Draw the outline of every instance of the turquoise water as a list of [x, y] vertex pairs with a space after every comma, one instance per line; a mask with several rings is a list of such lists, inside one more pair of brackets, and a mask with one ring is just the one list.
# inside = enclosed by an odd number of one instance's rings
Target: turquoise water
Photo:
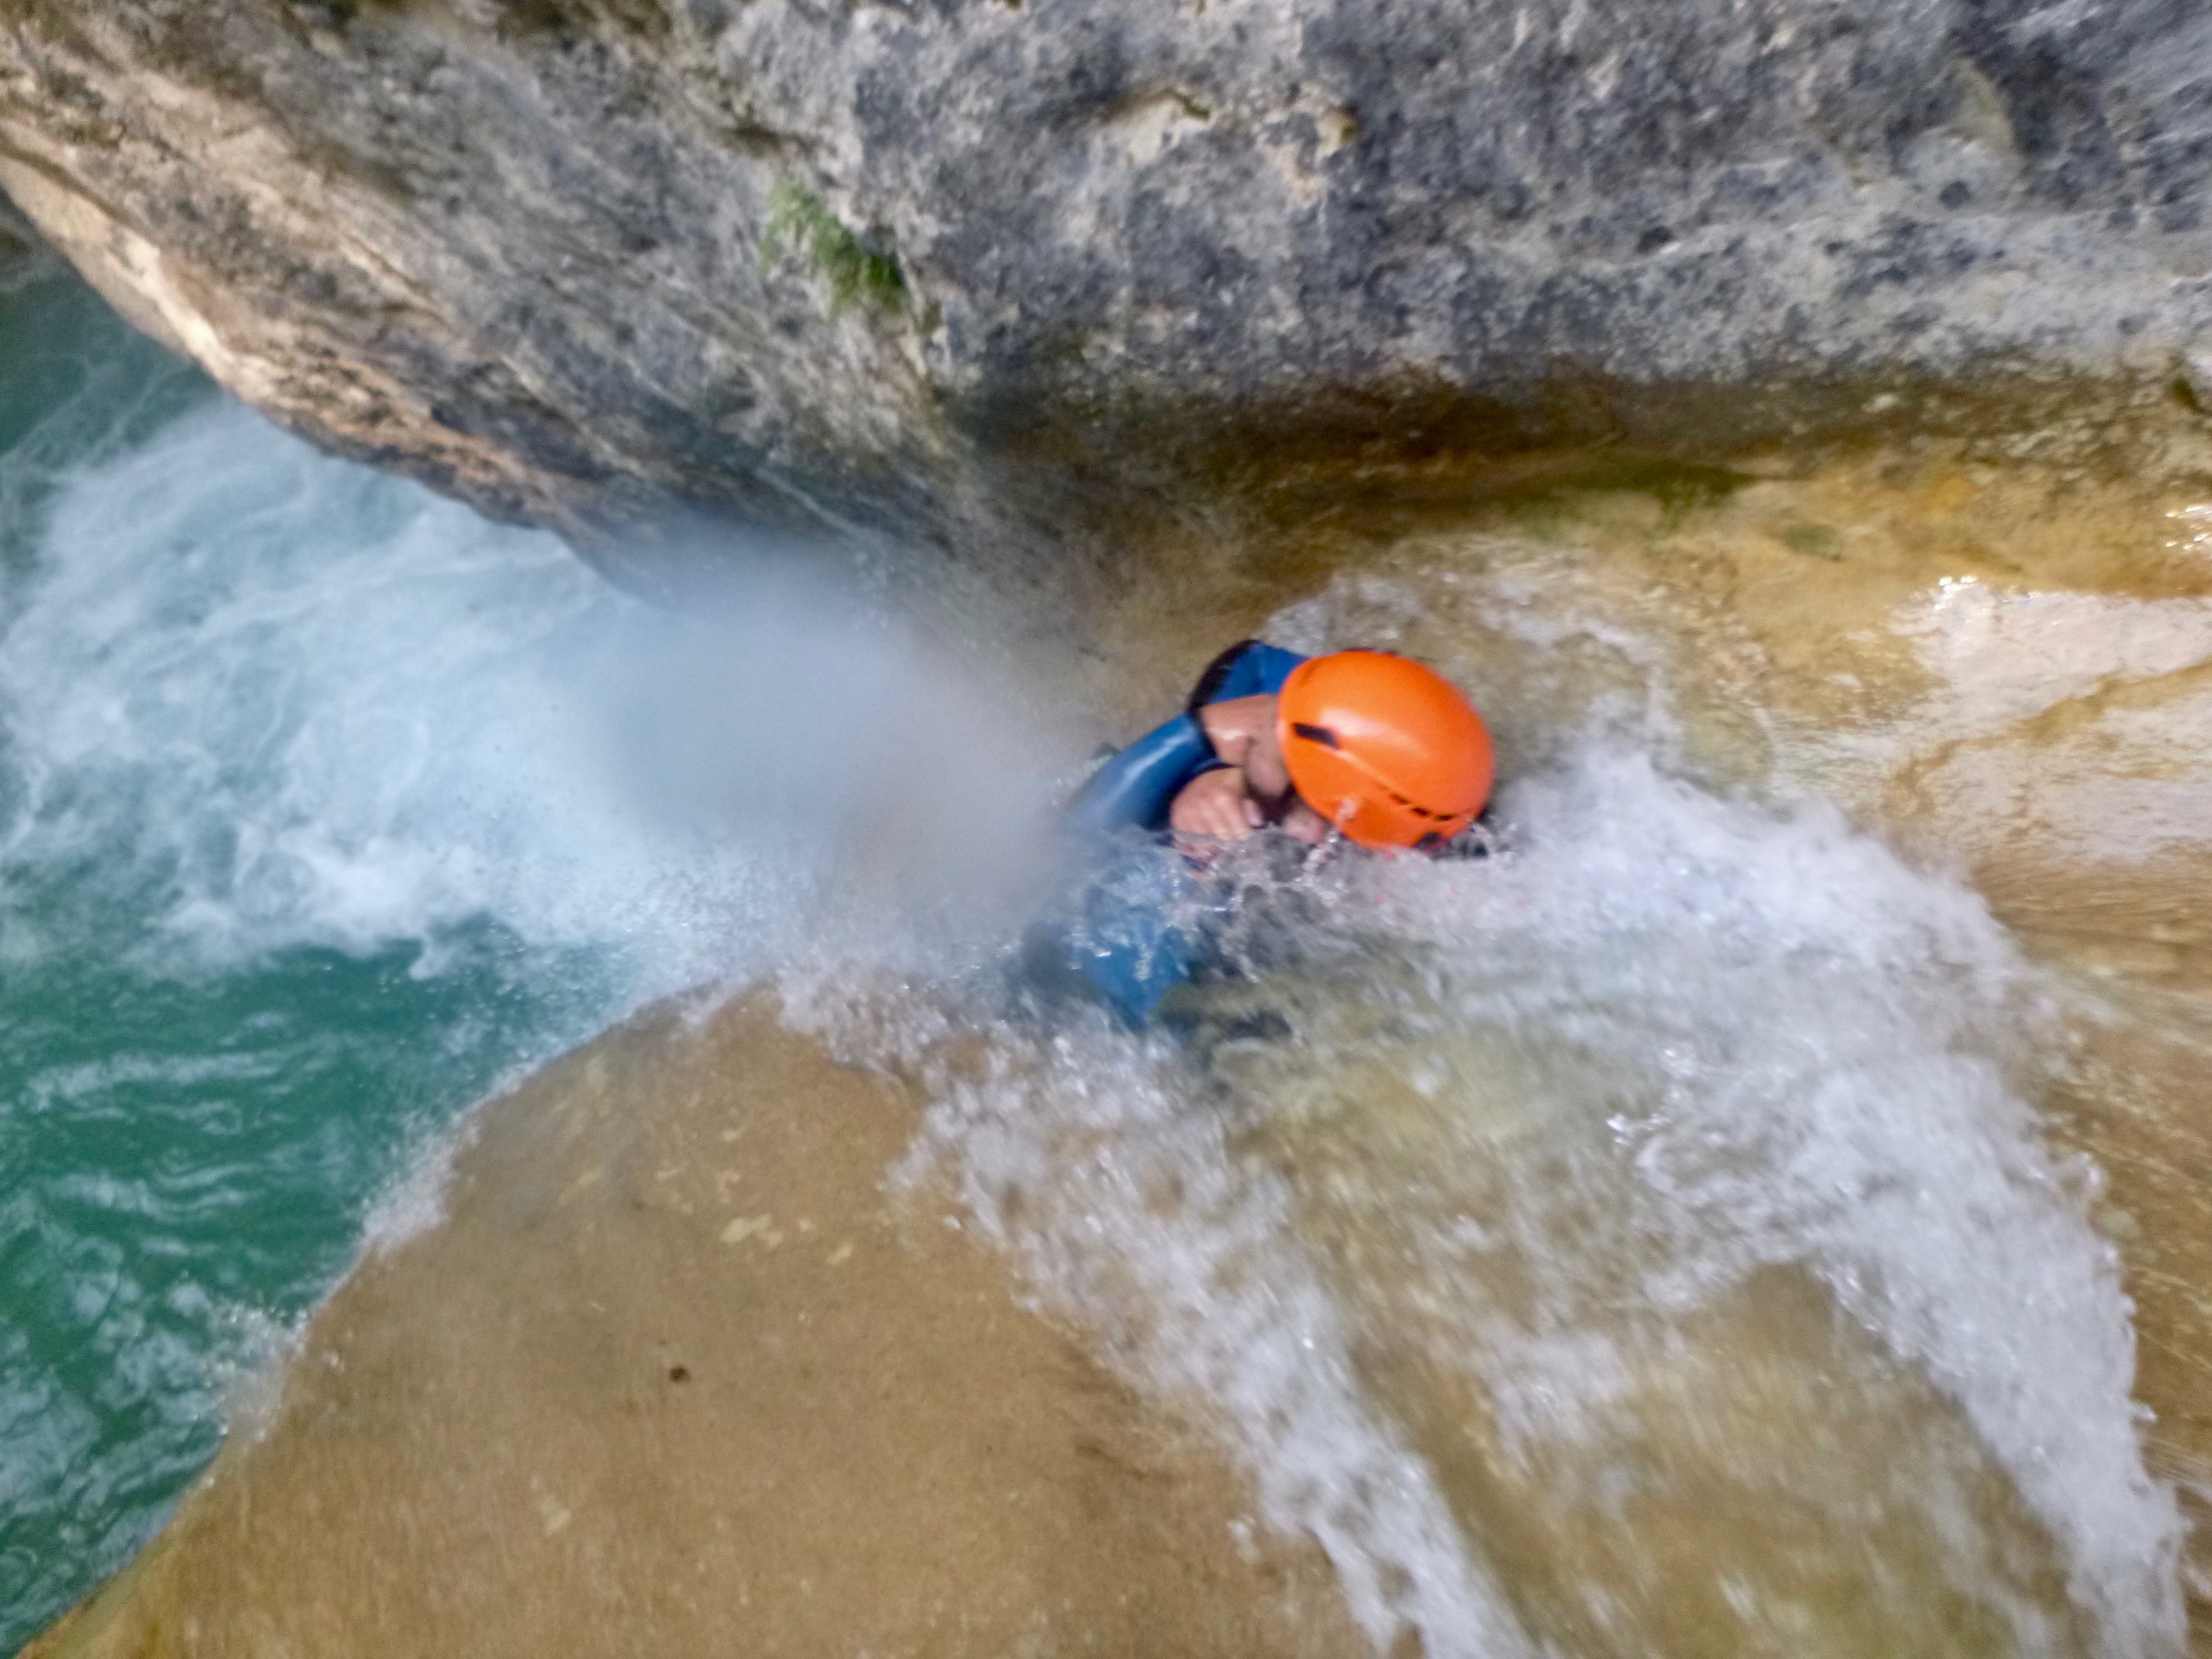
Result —
[[273, 1351], [352, 1260], [373, 1208], [456, 1113], [500, 1079], [708, 966], [742, 958], [750, 881], [721, 848], [641, 830], [605, 765], [599, 701], [578, 694], [652, 623], [549, 538], [490, 526], [416, 489], [312, 453], [125, 329], [75, 279], [52, 264], [15, 273], [0, 314], [0, 1651], [9, 1650], [112, 1571], [155, 1529], [221, 1443], [225, 1390]]

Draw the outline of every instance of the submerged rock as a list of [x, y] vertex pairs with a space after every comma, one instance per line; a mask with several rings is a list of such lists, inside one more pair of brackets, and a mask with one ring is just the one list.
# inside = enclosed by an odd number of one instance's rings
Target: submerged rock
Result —
[[1448, 0], [970, 0], [970, 4], [818, 5], [803, 0], [245, 0], [219, 8], [125, 0], [14, 5], [0, 29], [0, 183], [125, 310], [286, 423], [345, 452], [412, 472], [496, 513], [586, 529], [672, 497], [789, 528], [877, 529], [991, 556], [975, 526], [1140, 501], [1250, 458], [1606, 439], [1706, 451], [1856, 418], [1871, 396], [1990, 377], [2087, 374], [2162, 386], [2212, 317], [2212, 19], [2191, 1], [1656, 0], [1627, 8]]

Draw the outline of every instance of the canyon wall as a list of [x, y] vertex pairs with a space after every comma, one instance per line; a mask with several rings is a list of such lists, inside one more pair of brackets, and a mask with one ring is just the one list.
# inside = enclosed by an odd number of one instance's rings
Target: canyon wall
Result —
[[1607, 9], [1580, 0], [5, 0], [0, 6], [0, 185], [128, 315], [289, 427], [507, 515], [598, 537], [672, 501], [805, 534], [831, 527], [988, 564], [1035, 533], [1275, 459], [1601, 441], [1706, 453], [1838, 426], [1936, 386], [2096, 381], [2139, 390], [2181, 385], [2212, 319], [2212, 12], [2179, 0], [1650, 0]]

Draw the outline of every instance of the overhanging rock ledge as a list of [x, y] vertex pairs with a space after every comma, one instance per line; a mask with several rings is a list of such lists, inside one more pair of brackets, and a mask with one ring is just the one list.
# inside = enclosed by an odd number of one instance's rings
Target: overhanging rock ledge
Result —
[[984, 0], [903, 4], [721, 0], [5, 0], [0, 6], [0, 185], [126, 313], [294, 429], [512, 516], [591, 536], [672, 501], [800, 532], [832, 526], [975, 562], [1035, 558], [1036, 526], [1077, 524], [1255, 455], [1611, 441], [1706, 453], [1846, 422], [1873, 398], [1978, 382], [2168, 385], [2212, 328], [2212, 14], [2188, 0], [1654, 0], [1603, 9], [1573, 0]]

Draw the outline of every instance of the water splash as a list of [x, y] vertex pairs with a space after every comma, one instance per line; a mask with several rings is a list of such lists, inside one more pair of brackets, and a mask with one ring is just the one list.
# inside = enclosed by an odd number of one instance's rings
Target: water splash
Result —
[[[1322, 1540], [1378, 1649], [1408, 1627], [1439, 1654], [1626, 1643], [1648, 1651], [1909, 1651], [1960, 1627], [2018, 1653], [2176, 1651], [2182, 1635], [2174, 1498], [2145, 1474], [2132, 1399], [2133, 1335], [2112, 1251], [2087, 1224], [2095, 1172], [2045, 1149], [2033, 1102], [2066, 1062], [2051, 991], [1968, 889], [1909, 867], [1818, 805], [1782, 814], [1706, 793], [1601, 740], [1506, 793], [1510, 853], [1476, 865], [1346, 865], [1269, 896], [1264, 859], [1243, 867], [1248, 930], [1228, 943], [1266, 973], [1214, 988], [1188, 1046], [1080, 1028], [999, 1027], [983, 1066], [929, 1047], [950, 1028], [814, 992], [797, 1016], [877, 1060], [898, 1048], [936, 1094], [927, 1144], [983, 1224], [1022, 1261], [1045, 1304], [1097, 1329], [1134, 1377], [1213, 1419], [1244, 1454], [1272, 1524]], [[1716, 1577], [1653, 1583], [1660, 1537], [1680, 1537]], [[1276, 1042], [1242, 1037], [1255, 1001], [1292, 1033]], [[1796, 1282], [1820, 1287], [1833, 1316], [1793, 1311]]]

